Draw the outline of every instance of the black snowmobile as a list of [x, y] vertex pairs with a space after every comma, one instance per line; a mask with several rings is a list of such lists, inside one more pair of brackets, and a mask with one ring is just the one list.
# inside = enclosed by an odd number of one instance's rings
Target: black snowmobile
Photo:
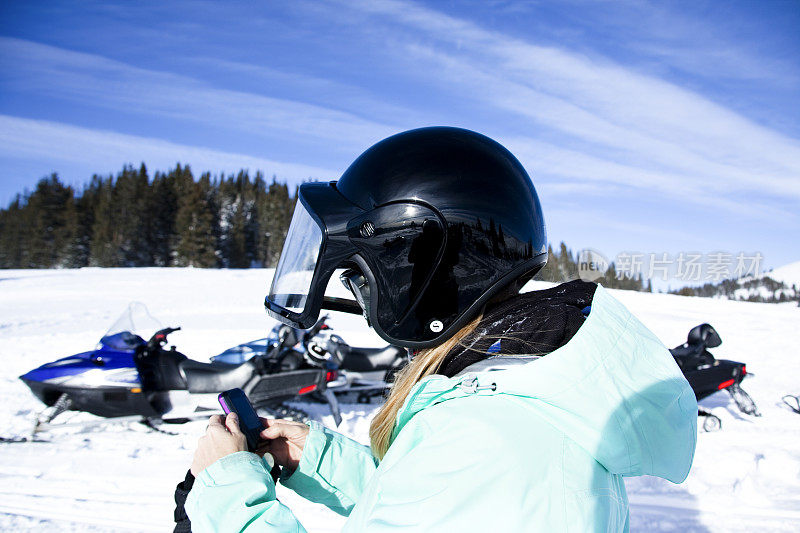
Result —
[[[753, 400], [741, 387], [741, 383], [748, 374], [744, 363], [717, 359], [706, 349], [719, 347], [722, 341], [718, 334], [710, 324], [704, 323], [692, 328], [688, 335], [687, 342], [670, 350], [681, 370], [694, 391], [698, 401], [722, 390], [727, 390], [740, 410], [747, 415], [761, 416]], [[704, 418], [703, 429], [707, 431], [714, 431], [721, 428], [721, 419], [701, 407], [698, 414]]]
[[321, 317], [323, 327], [307, 337], [305, 342], [307, 358], [320, 362], [331, 361], [339, 368], [339, 374], [337, 379], [328, 383], [328, 388], [338, 395], [345, 394], [354, 395], [359, 403], [370, 403], [373, 397], [383, 398], [393, 382], [395, 374], [409, 362], [408, 351], [404, 348], [391, 345], [372, 348], [351, 346], [324, 323], [328, 316]]
[[[45, 364], [19, 377], [48, 408], [38, 419], [34, 431], [62, 426], [52, 420], [65, 411], [82, 411], [113, 420], [144, 420], [149, 426], [155, 421], [180, 422], [221, 412], [217, 400], [217, 393], [233, 388], [242, 388], [257, 408], [279, 417], [301, 419], [306, 415], [285, 405], [286, 401], [313, 394], [328, 402], [337, 424], [340, 420], [337, 399], [327, 388], [327, 381], [336, 379], [336, 373], [319, 366], [306, 365], [292, 349], [292, 339], [281, 338], [264, 353], [237, 364], [218, 362], [205, 363], [189, 359], [173, 347], [165, 349], [168, 336], [181, 328], [160, 328], [146, 341], [136, 333], [136, 326], [152, 329], [158, 322], [150, 316], [143, 304], [133, 303], [100, 341], [95, 350], [74, 355]], [[78, 423], [85, 426], [103, 421]]]
[[291, 354], [283, 357], [285, 361], [298, 365], [325, 368], [327, 380], [326, 389], [338, 395], [354, 396], [359, 403], [369, 403], [374, 397], [383, 397], [393, 381], [394, 376], [408, 361], [408, 351], [404, 348], [390, 345], [372, 348], [351, 346], [328, 325], [329, 315], [324, 315], [308, 330], [297, 329], [280, 323], [276, 324], [267, 338], [251, 341], [229, 349], [211, 360], [215, 362], [239, 363], [272, 350], [276, 343], [280, 341], [291, 350]]

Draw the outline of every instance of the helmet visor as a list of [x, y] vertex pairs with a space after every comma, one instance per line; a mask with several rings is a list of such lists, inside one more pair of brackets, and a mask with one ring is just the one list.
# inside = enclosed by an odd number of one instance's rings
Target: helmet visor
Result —
[[268, 298], [272, 303], [294, 313], [302, 313], [306, 305], [311, 287], [313, 278], [323, 239], [322, 230], [306, 209], [302, 202], [298, 201], [293, 216], [274, 276]]

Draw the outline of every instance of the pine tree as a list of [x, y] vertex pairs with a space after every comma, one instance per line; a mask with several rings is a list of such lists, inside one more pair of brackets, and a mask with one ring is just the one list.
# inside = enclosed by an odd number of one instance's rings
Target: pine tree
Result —
[[69, 199], [64, 203], [63, 210], [64, 229], [61, 238], [61, 244], [57, 245], [57, 249], [56, 266], [63, 268], [72, 268], [85, 266], [76, 262], [76, 252], [75, 247], [80, 230], [79, 213], [76, 199], [72, 194]]
[[558, 258], [559, 269], [561, 274], [561, 280], [568, 281], [578, 279], [578, 268], [576, 260], [573, 257], [571, 251], [567, 247], [563, 240], [560, 244], [560, 250]]
[[252, 240], [252, 261], [255, 266], [263, 267], [267, 265], [268, 240], [264, 213], [268, 199], [268, 195], [267, 186], [262, 173], [260, 171], [256, 173], [253, 183], [253, 189], [254, 193], [252, 206], [249, 236]]
[[90, 264], [90, 259], [92, 236], [95, 218], [95, 212], [103, 186], [103, 179], [95, 174], [89, 184], [74, 201], [76, 222], [76, 231], [67, 248], [64, 260], [64, 266], [72, 268], [84, 267]]
[[290, 197], [287, 185], [278, 183], [274, 175], [272, 182], [269, 186], [263, 208], [259, 211], [260, 224], [260, 237], [264, 243], [263, 250], [264, 262], [266, 266], [275, 266], [281, 253], [294, 209], [297, 196], [296, 190], [294, 197]]
[[546, 264], [537, 274], [534, 279], [542, 281], [553, 282], [562, 282], [558, 266], [558, 258], [553, 251], [552, 246], [548, 244], [548, 250], [547, 248], [548, 259]]
[[617, 273], [615, 263], [611, 262], [609, 266], [603, 276], [596, 281], [600, 284], [607, 288], [617, 288], [619, 281], [617, 278]]
[[217, 262], [214, 245], [214, 232], [213, 228], [214, 218], [208, 195], [208, 181], [195, 183], [190, 169], [187, 165], [182, 170], [178, 167], [179, 179], [178, 188], [179, 192], [178, 209], [176, 217], [178, 240], [176, 251], [176, 261], [178, 265], [208, 268], [216, 266]]
[[68, 244], [77, 230], [77, 222], [73, 205], [74, 193], [72, 188], [64, 185], [60, 181], [56, 173], [39, 181], [35, 190], [28, 200], [26, 208], [30, 213], [32, 224], [28, 233], [29, 243], [29, 262], [31, 267], [44, 268], [60, 266], [59, 261], [63, 256]]
[[26, 230], [23, 207], [24, 201], [21, 195], [18, 194], [14, 200], [10, 203], [8, 209], [0, 211], [0, 268], [23, 268], [27, 266], [24, 257]]
[[226, 207], [224, 214], [222, 249], [227, 266], [231, 268], [248, 268], [251, 262], [250, 255], [252, 250], [248, 250], [248, 232], [250, 209], [251, 186], [248, 173], [241, 170], [235, 178], [231, 177], [225, 189], [226, 193], [225, 203]]
[[98, 183], [97, 198], [95, 203], [92, 230], [92, 239], [90, 247], [90, 258], [89, 263], [94, 266], [109, 267], [121, 266], [123, 261], [121, 245], [121, 235], [115, 226], [116, 220], [113, 178], [109, 176]]
[[165, 175], [157, 172], [154, 176], [151, 187], [151, 192], [147, 209], [148, 220], [146, 241], [154, 266], [170, 266], [175, 260], [173, 252], [177, 242], [176, 225], [176, 219], [178, 208], [177, 177], [176, 172], [172, 171]]
[[152, 257], [147, 247], [148, 224], [147, 219], [147, 206], [149, 202], [149, 187], [146, 167], [142, 164], [138, 172], [131, 166], [126, 166], [118, 176], [113, 188], [112, 200], [115, 207], [112, 213], [112, 218], [116, 234], [117, 245], [120, 253], [119, 259], [121, 266], [144, 266], [152, 264]]
[[151, 209], [153, 202], [152, 196], [153, 192], [149, 182], [148, 171], [143, 161], [137, 173], [132, 175], [134, 196], [133, 209], [130, 216], [130, 229], [135, 231], [127, 236], [130, 248], [129, 247], [127, 261], [133, 266], [150, 266], [154, 265], [153, 251], [150, 245], [150, 237], [153, 232], [153, 221]]
[[244, 226], [245, 245], [247, 260], [247, 267], [258, 266], [264, 266], [260, 259], [262, 254], [259, 248], [261, 242], [260, 235], [261, 231], [258, 213], [258, 200], [265, 194], [264, 181], [258, 173], [256, 177], [262, 179], [249, 182], [244, 209], [245, 228]]

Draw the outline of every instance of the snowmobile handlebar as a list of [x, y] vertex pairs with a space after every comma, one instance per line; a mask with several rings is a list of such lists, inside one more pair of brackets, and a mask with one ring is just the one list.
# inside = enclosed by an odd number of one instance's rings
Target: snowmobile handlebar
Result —
[[303, 340], [304, 344], [307, 344], [309, 340], [318, 334], [321, 330], [326, 329], [330, 329], [326, 322], [329, 318], [329, 314], [326, 314], [321, 317], [318, 320], [314, 325], [305, 332], [303, 336]]
[[176, 331], [181, 330], [181, 327], [171, 328], [169, 327], [156, 331], [148, 342], [148, 346], [152, 348], [163, 346], [167, 341], [167, 336], [172, 333]]

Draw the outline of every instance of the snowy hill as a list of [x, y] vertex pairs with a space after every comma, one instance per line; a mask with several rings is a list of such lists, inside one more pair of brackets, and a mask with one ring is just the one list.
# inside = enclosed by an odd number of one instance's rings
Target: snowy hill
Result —
[[[800, 300], [800, 261], [782, 266], [765, 273], [755, 278], [749, 277], [736, 280], [738, 287], [732, 291], [732, 299], [769, 302], [787, 302]], [[725, 289], [724, 281], [720, 288]]]
[[740, 301], [775, 303], [799, 306], [800, 302], [800, 262], [795, 262], [755, 276], [748, 276], [732, 279], [724, 279], [720, 281], [707, 283], [699, 286], [685, 286], [672, 292], [672, 294], [718, 298], [725, 298]]
[[800, 260], [774, 269], [764, 274], [766, 276], [776, 281], [781, 282], [790, 287], [796, 285], [800, 288]]
[[[724, 421], [721, 432], [700, 434], [694, 466], [686, 482], [679, 485], [648, 477], [626, 479], [630, 499], [632, 531], [797, 531], [800, 518], [800, 417], [787, 409], [779, 400], [785, 393], [800, 394], [800, 329], [800, 307], [622, 291], [611, 291], [669, 347], [683, 343], [690, 327], [707, 321], [717, 329], [724, 343], [712, 352], [720, 358], [743, 361], [754, 376], [743, 383], [763, 414], [759, 419], [740, 414], [726, 393], [717, 393], [701, 403]], [[272, 272], [263, 270], [108, 269], [0, 271], [0, 355], [4, 364], [0, 373], [0, 436], [24, 435], [41, 405], [16, 377], [43, 362], [92, 348], [111, 322], [131, 300], [143, 301], [163, 325], [184, 327], [170, 339], [186, 354], [201, 361], [231, 345], [264, 336], [272, 323], [263, 310], [263, 300]], [[167, 428], [176, 435], [155, 433], [137, 425], [108, 425], [90, 430], [65, 429], [49, 433], [46, 443], [0, 444], [0, 530], [117, 531], [170, 531], [173, 490], [189, 465], [194, 447], [205, 426], [201, 421]], [[344, 519], [279, 487], [279, 498], [291, 507], [309, 531], [339, 531]], [[378, 405], [343, 405], [344, 421], [340, 430], [366, 443], [369, 421]], [[355, 344], [381, 344], [359, 317], [335, 315], [331, 324], [345, 339]], [[306, 404], [302, 406], [325, 424], [333, 424], [325, 406]]]

